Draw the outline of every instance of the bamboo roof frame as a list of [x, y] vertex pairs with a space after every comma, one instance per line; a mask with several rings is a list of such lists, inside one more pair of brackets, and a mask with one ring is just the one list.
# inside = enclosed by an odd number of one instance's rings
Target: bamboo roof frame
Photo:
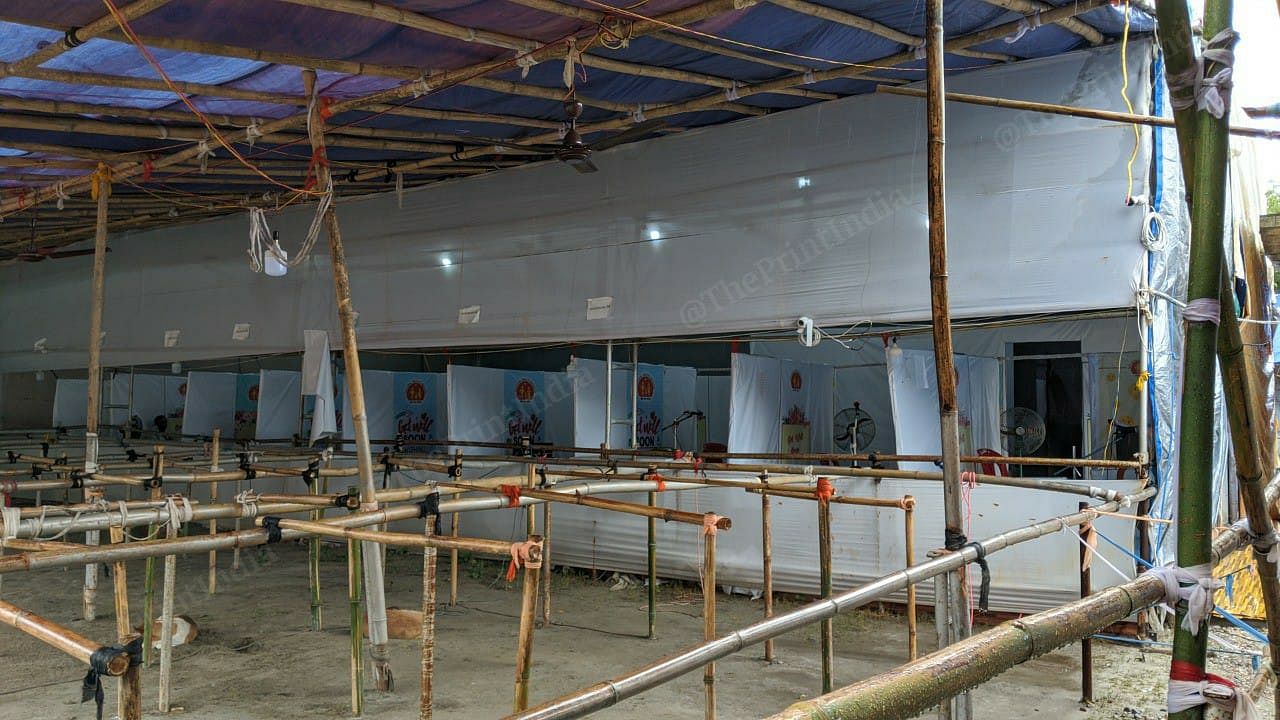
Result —
[[[107, 162], [119, 187], [112, 205], [131, 215], [113, 219], [113, 227], [145, 227], [140, 218], [154, 218], [157, 224], [190, 218], [206, 190], [216, 192], [221, 213], [264, 201], [239, 188], [264, 187], [259, 170], [295, 181], [305, 168], [305, 97], [237, 86], [176, 80], [172, 87], [189, 96], [272, 104], [293, 109], [288, 116], [268, 119], [213, 113], [207, 116], [227, 141], [245, 147], [248, 128], [253, 127], [262, 146], [251, 161], [256, 170], [240, 167], [219, 151], [201, 175], [195, 168], [202, 144], [220, 150], [211, 133], [186, 111], [0, 95], [0, 128], [26, 132], [23, 140], [0, 139], [0, 145], [50, 157], [0, 159], [0, 217], [29, 211], [35, 205], [87, 191], [91, 165]], [[860, 64], [819, 69], [763, 48], [748, 53], [714, 37], [685, 33], [687, 25], [759, 5], [761, 0], [707, 0], [652, 18], [632, 13], [620, 16], [555, 0], [507, 0], [526, 8], [584, 23], [566, 37], [577, 42], [583, 67], [627, 75], [685, 83], [709, 89], [709, 94], [678, 101], [629, 103], [590, 97], [590, 82], [575, 96], [585, 105], [616, 116], [578, 125], [583, 134], [623, 130], [646, 120], [714, 110], [755, 117], [770, 110], [742, 101], [756, 95], [783, 95], [811, 102], [835, 99], [839, 94], [810, 87], [828, 80], [861, 79], [894, 86], [909, 81], [883, 73], [915, 60], [924, 39], [852, 13], [804, 0], [765, 0], [787, 11], [869, 33], [906, 47], [904, 51]], [[445, 38], [510, 51], [511, 55], [440, 71], [298, 54], [183, 37], [137, 36], [145, 46], [400, 81], [397, 86], [332, 102], [333, 114], [356, 112], [398, 118], [515, 127], [520, 145], [559, 142], [564, 124], [552, 114], [542, 117], [422, 107], [408, 103], [424, 92], [457, 85], [560, 103], [567, 90], [490, 76], [511, 69], [518, 54], [528, 63], [565, 63], [568, 51], [564, 41], [542, 42], [508, 32], [465, 26], [381, 2], [360, 0], [271, 0], [315, 10], [343, 13]], [[348, 195], [388, 189], [393, 178], [413, 185], [544, 159], [545, 153], [528, 154], [501, 138], [364, 126], [360, 120], [326, 125], [327, 145], [382, 157], [378, 160], [334, 161], [350, 170], [336, 171]], [[49, 68], [45, 63], [89, 39], [129, 42], [111, 13], [78, 28], [0, 13], [0, 20], [63, 32], [65, 36], [22, 59], [0, 66], [0, 74], [74, 85], [93, 85], [143, 91], [170, 91], [166, 80]], [[754, 83], [676, 67], [665, 67], [604, 56], [592, 43], [609, 22], [628, 39], [647, 37], [705, 53], [786, 71], [785, 75]], [[1079, 33], [1092, 43], [1106, 38], [1077, 17], [1107, 4], [1104, 0], [1083, 0], [1060, 8], [1029, 0], [985, 0], [1016, 13], [1038, 13], [1041, 22], [1092, 30]], [[39, 216], [50, 231], [32, 234], [27, 222], [0, 223], [0, 248], [60, 246], [87, 236], [52, 223], [52, 211]], [[1014, 59], [1005, 54], [970, 49], [1016, 32], [1029, 20], [1025, 16], [947, 41], [947, 53], [999, 62]], [[168, 0], [135, 0], [117, 10], [131, 21], [163, 7]], [[118, 151], [97, 148], [113, 137], [146, 146], [173, 141], [168, 148]], [[70, 134], [83, 140], [58, 146], [30, 134], [43, 131]], [[171, 212], [138, 215], [129, 208], [160, 207], [172, 196]], [[154, 194], [130, 186], [142, 174], [156, 184]], [[5, 190], [3, 181], [23, 183], [24, 191]], [[80, 205], [63, 200], [63, 212], [76, 213]], [[22, 167], [66, 171], [33, 174]], [[212, 205], [199, 213], [218, 214]], [[177, 192], [169, 183], [189, 189]]]

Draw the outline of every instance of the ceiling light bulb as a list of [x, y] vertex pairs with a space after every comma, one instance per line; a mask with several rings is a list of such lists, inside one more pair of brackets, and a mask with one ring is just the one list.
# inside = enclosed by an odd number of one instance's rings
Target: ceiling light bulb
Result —
[[654, 241], [660, 240], [662, 237], [660, 231], [655, 228], [649, 230], [648, 235], [649, 240]]
[[441, 258], [440, 263], [442, 267], [449, 267], [453, 264], [451, 259], [446, 256]]

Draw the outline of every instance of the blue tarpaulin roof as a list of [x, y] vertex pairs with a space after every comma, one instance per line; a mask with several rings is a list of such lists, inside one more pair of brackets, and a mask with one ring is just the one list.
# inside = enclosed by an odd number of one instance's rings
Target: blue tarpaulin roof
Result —
[[[173, 0], [128, 21], [172, 81], [182, 83], [193, 104], [250, 160], [289, 185], [299, 184], [311, 155], [302, 124], [248, 147], [245, 127], [305, 112], [301, 68], [319, 67], [318, 93], [334, 102], [352, 99], [465, 69], [465, 82], [450, 81], [378, 106], [349, 110], [330, 118], [330, 156], [336, 176], [362, 182], [346, 186], [361, 193], [390, 188], [394, 173], [416, 161], [501, 142], [556, 143], [556, 128], [564, 119], [566, 38], [601, 60], [575, 68], [575, 92], [586, 107], [580, 119], [588, 141], [604, 138], [591, 124], [614, 120], [607, 132], [618, 132], [630, 117], [663, 116], [663, 106], [719, 97], [719, 101], [665, 116], [665, 132], [724, 122], [874, 90], [877, 83], [920, 80], [924, 61], [914, 59], [864, 77], [828, 77], [820, 74], [912, 51], [907, 40], [924, 35], [923, 4], [898, 0], [825, 0], [821, 3], [720, 2], [722, 12], [674, 27], [635, 33], [636, 23], [702, 4], [691, 0], [656, 0], [611, 11], [599, 0], [563, 2], [487, 0], [386, 0], [347, 3], [347, 12], [316, 8], [315, 3], [254, 0]], [[0, 75], [0, 209], [31, 214], [38, 189], [88, 173], [94, 163], [153, 160], [195, 144], [206, 128], [161, 80], [149, 60], [114, 24], [86, 39], [77, 30], [109, 16], [104, 0], [6, 0], [0, 7], [0, 62], [13, 63], [67, 37], [78, 43], [34, 68]], [[1022, 28], [946, 56], [950, 71], [1061, 53], [1094, 42], [1115, 41], [1125, 30], [1125, 9], [1102, 2], [1060, 25], [1008, 10], [993, 0], [948, 0], [945, 19], [948, 41], [1016, 21]], [[117, 190], [118, 196], [156, 203], [194, 196], [279, 190], [211, 142], [216, 153], [204, 175], [192, 163], [159, 169]], [[403, 173], [406, 185], [486, 171], [500, 164], [545, 159], [545, 155], [497, 155]], [[516, 67], [518, 53], [542, 46], [565, 46], [565, 52], [528, 67]], [[754, 92], [752, 86], [789, 77], [808, 92]], [[1131, 34], [1152, 31], [1152, 19], [1136, 10], [1129, 16]], [[474, 40], [439, 31], [432, 20], [475, 32]], [[490, 33], [521, 40], [522, 50], [491, 41]], [[359, 14], [370, 9], [404, 12], [381, 20]], [[1026, 3], [1043, 9], [1088, 3], [1056, 1]], [[874, 23], [871, 30], [853, 26], [848, 16]], [[598, 68], [604, 60], [623, 61], [627, 68]], [[829, 9], [844, 13], [833, 20], [815, 16]], [[130, 2], [112, 0], [126, 14]]]

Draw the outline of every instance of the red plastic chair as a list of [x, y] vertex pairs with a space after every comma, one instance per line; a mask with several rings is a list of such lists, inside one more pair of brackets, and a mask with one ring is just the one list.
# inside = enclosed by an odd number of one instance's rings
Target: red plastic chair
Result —
[[[997, 475], [1009, 478], [1010, 474], [1007, 464], [1003, 463], [985, 462], [981, 463], [982, 473], [988, 475]], [[977, 450], [977, 456], [984, 457], [1002, 458], [1006, 456], [999, 452], [988, 448], [982, 448]]]

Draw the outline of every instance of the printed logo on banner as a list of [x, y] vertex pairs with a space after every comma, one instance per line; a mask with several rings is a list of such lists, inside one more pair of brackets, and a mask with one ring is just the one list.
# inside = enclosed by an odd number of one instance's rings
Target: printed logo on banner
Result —
[[636, 384], [636, 407], [635, 432], [637, 446], [641, 448], [654, 448], [660, 445], [660, 432], [662, 425], [663, 409], [662, 396], [663, 366], [641, 364], [637, 367]]
[[528, 437], [534, 443], [544, 441], [545, 411], [542, 388], [543, 384], [543, 376], [541, 372], [525, 373], [507, 370], [504, 374], [504, 412], [507, 429], [507, 442], [517, 443], [522, 437]]
[[234, 413], [234, 438], [239, 439], [251, 439], [255, 438], [258, 415], [257, 403], [259, 392], [258, 373], [251, 374], [239, 374], [236, 379], [237, 391]]
[[803, 374], [797, 369], [793, 369], [788, 378], [788, 387], [793, 395], [789, 398], [784, 390], [784, 403], [783, 407], [787, 408], [782, 419], [781, 439], [782, 451], [788, 454], [803, 454], [811, 452], [811, 437], [810, 430], [811, 422], [807, 415], [808, 393], [803, 393], [804, 381]]
[[803, 384], [803, 379], [801, 373], [798, 371], [793, 370], [790, 376], [790, 386], [793, 391], [801, 391]]
[[395, 373], [395, 400], [394, 411], [396, 435], [404, 439], [408, 446], [426, 441], [435, 439], [436, 377], [426, 374]]

